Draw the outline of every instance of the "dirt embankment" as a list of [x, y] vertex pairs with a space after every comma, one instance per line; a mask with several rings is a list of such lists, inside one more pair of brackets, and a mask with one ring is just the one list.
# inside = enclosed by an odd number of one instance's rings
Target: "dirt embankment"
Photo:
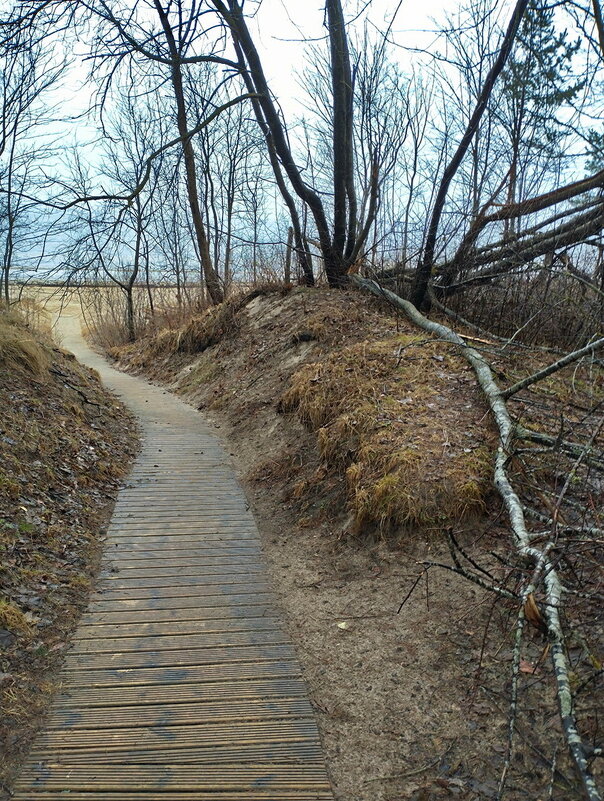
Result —
[[94, 372], [83, 367], [44, 336], [33, 331], [13, 315], [0, 314], [0, 798], [5, 798], [15, 768], [27, 749], [55, 690], [55, 674], [70, 634], [84, 608], [100, 555], [102, 536], [122, 476], [127, 470], [136, 450], [136, 426], [122, 405], [102, 388]]
[[[315, 706], [338, 801], [421, 801], [452, 797], [472, 800], [496, 798], [506, 748], [508, 728], [508, 682], [515, 609], [449, 571], [426, 567], [427, 562], [450, 562], [444, 531], [452, 528], [463, 548], [486, 566], [504, 558], [508, 533], [491, 486], [491, 461], [495, 438], [487, 410], [468, 367], [445, 342], [434, 341], [360, 293], [299, 289], [261, 293], [227, 303], [175, 330], [166, 330], [112, 353], [122, 366], [165, 383], [210, 417], [231, 444], [232, 455], [258, 519], [272, 576], [282, 601]], [[544, 646], [536, 632], [523, 652], [524, 664], [536, 667], [521, 674], [521, 703], [528, 713], [518, 721], [520, 747], [508, 774], [507, 799], [547, 798], [580, 798], [575, 782], [561, 754], [557, 724], [542, 704], [542, 694], [551, 694], [551, 680], [537, 664]], [[551, 753], [557, 753], [557, 767], [551, 772]]]

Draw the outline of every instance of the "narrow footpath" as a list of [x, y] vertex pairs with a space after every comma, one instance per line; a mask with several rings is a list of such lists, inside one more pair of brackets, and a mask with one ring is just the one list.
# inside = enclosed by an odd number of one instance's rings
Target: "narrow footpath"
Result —
[[102, 575], [66, 658], [62, 676], [62, 690], [16, 784], [14, 801], [127, 801], [192, 800], [251, 801], [301, 801], [332, 799], [311, 704], [268, 582], [254, 520], [220, 443], [194, 409], [149, 382], [116, 371], [84, 344], [77, 318], [62, 316], [59, 323], [63, 346], [101, 374], [104, 384], [121, 398], [139, 418], [144, 446], [125, 487], [120, 493], [108, 533]]

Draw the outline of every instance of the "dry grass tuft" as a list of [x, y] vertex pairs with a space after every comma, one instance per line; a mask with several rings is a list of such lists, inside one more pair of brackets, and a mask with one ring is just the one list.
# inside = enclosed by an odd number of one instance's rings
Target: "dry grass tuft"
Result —
[[302, 342], [311, 341], [325, 342], [330, 340], [331, 330], [320, 315], [313, 315], [305, 321], [304, 325], [300, 327], [292, 334], [292, 339], [295, 344]]
[[29, 619], [15, 603], [0, 598], [0, 627], [8, 630], [14, 633], [19, 633], [26, 636], [32, 636], [34, 632], [32, 625]]
[[231, 336], [239, 330], [242, 320], [239, 312], [254, 298], [274, 292], [275, 288], [271, 285], [262, 285], [248, 292], [232, 296], [219, 305], [210, 307], [201, 313], [191, 316], [180, 328], [166, 328], [145, 339], [141, 345], [137, 344], [111, 348], [109, 352], [112, 357], [118, 359], [126, 357], [133, 368], [145, 367], [158, 358], [163, 358], [180, 354], [198, 354], [217, 344], [227, 336]]
[[491, 451], [485, 440], [486, 422], [482, 422], [483, 404], [476, 394], [464, 364], [447, 345], [412, 335], [404, 335], [376, 342], [363, 342], [332, 354], [324, 361], [305, 366], [294, 375], [290, 387], [280, 401], [280, 411], [293, 411], [317, 433], [321, 457], [329, 467], [345, 474], [356, 529], [375, 523], [383, 532], [399, 526], [435, 527], [455, 525], [482, 511], [490, 487]]
[[22, 296], [15, 308], [20, 318], [24, 321], [28, 328], [40, 334], [49, 340], [53, 338], [52, 323], [52, 317], [49, 311], [42, 305], [31, 297]]
[[16, 369], [25, 370], [36, 376], [42, 375], [49, 362], [48, 354], [19, 317], [15, 313], [0, 312], [0, 364], [5, 370]]

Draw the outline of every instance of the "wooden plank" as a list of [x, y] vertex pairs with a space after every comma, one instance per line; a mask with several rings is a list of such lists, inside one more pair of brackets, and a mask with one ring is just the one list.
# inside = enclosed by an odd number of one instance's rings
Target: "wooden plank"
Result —
[[[315, 736], [300, 735], [299, 739], [282, 740], [283, 734], [279, 732], [273, 738], [269, 737], [260, 744], [240, 742], [235, 745], [210, 745], [206, 747], [183, 747], [167, 744], [150, 752], [133, 750], [128, 747], [94, 754], [94, 764], [148, 764], [154, 762], [172, 764], [192, 764], [197, 765], [256, 762], [268, 760], [277, 764], [294, 764], [304, 761], [320, 761], [322, 752], [321, 745]], [[76, 765], [90, 765], [91, 755], [87, 750], [70, 752], [61, 752], [52, 760], [65, 766]]]
[[261, 551], [257, 537], [248, 537], [242, 540], [239, 536], [239, 532], [232, 533], [226, 532], [219, 534], [213, 530], [202, 534], [196, 533], [192, 535], [163, 534], [147, 535], [144, 539], [139, 536], [131, 537], [105, 537], [105, 543], [109, 558], [115, 554], [135, 554], [139, 552], [151, 552], [158, 551], [163, 554], [167, 550], [173, 550], [176, 556], [180, 556], [182, 552], [186, 550], [208, 552], [222, 550], [228, 553], [236, 553], [247, 550], [257, 552]]
[[196, 618], [184, 621], [150, 622], [99, 624], [92, 626], [79, 625], [75, 641], [117, 638], [136, 638], [163, 635], [187, 635], [205, 633], [216, 634], [237, 631], [257, 631], [281, 629], [281, 621], [274, 616], [264, 616], [252, 617], [247, 615], [233, 620], [231, 616], [217, 619], [203, 620]]
[[30, 764], [34, 764], [52, 755], [66, 752], [87, 751], [92, 759], [98, 751], [111, 751], [128, 749], [148, 754], [150, 761], [156, 749], [163, 749], [170, 744], [182, 747], [206, 747], [231, 746], [235, 743], [258, 744], [275, 741], [286, 742], [303, 737], [316, 736], [316, 726], [310, 716], [305, 719], [297, 718], [292, 720], [256, 721], [253, 726], [248, 722], [213, 723], [209, 722], [190, 725], [165, 727], [160, 726], [141, 728], [61, 730], [47, 731], [38, 739], [32, 752]]
[[[253, 617], [273, 616], [277, 613], [273, 603], [274, 597], [270, 594], [230, 596], [225, 602], [225, 596], [205, 596], [187, 600], [187, 606], [179, 603], [174, 607], [154, 608], [152, 616], [146, 606], [139, 609], [133, 607], [133, 602], [116, 602], [115, 607], [102, 611], [98, 610], [89, 612], [82, 617], [83, 628], [96, 625], [145, 624], [152, 621], [157, 623], [207, 621]], [[191, 600], [199, 603], [190, 604]]]
[[103, 668], [172, 667], [195, 665], [223, 664], [227, 662], [235, 662], [288, 659], [294, 657], [293, 650], [290, 645], [284, 643], [229, 646], [214, 648], [203, 648], [163, 651], [159, 650], [134, 653], [129, 652], [109, 654], [67, 654], [64, 665], [64, 671]]
[[137, 574], [129, 571], [159, 569], [166, 571], [171, 568], [182, 570], [183, 565], [196, 567], [225, 565], [229, 566], [245, 566], [257, 563], [261, 557], [258, 550], [249, 549], [249, 553], [234, 552], [230, 554], [224, 551], [213, 552], [209, 549], [210, 553], [205, 553], [203, 549], [183, 551], [181, 556], [176, 556], [174, 552], [164, 551], [164, 556], [159, 552], [144, 552], [132, 555], [120, 549], [112, 554], [112, 558], [105, 557], [105, 564], [109, 565], [108, 569], [134, 578]]
[[61, 677], [61, 688], [67, 692], [74, 688], [83, 688], [99, 697], [103, 694], [96, 692], [102, 688], [111, 687], [133, 688], [132, 687], [181, 685], [189, 683], [206, 683], [236, 680], [285, 678], [297, 678], [300, 674], [300, 667], [291, 655], [289, 659], [277, 659], [243, 663], [239, 662], [183, 666], [123, 668], [107, 667], [103, 668], [75, 670], [63, 673]]
[[121, 569], [110, 570], [106, 568], [99, 577], [101, 592], [104, 588], [162, 586], [191, 585], [206, 583], [208, 578], [223, 578], [232, 576], [260, 574], [264, 572], [263, 566], [257, 561], [252, 561], [245, 564], [194, 565], [183, 559], [180, 567], [175, 566], [144, 568], [124, 573]]
[[254, 519], [224, 451], [197, 412], [163, 390], [115, 371], [78, 341], [77, 350], [123, 395], [140, 418], [145, 441], [134, 470], [120, 494], [106, 536], [102, 575], [63, 665], [58, 696], [15, 787], [14, 801], [170, 801], [327, 801], [332, 798], [311, 703], [290, 641], [282, 626], [275, 596], [268, 581]]
[[168, 651], [187, 650], [191, 652], [202, 649], [217, 648], [256, 644], [282, 644], [288, 642], [288, 638], [280, 627], [274, 626], [257, 629], [246, 627], [241, 630], [215, 633], [206, 632], [180, 635], [164, 634], [135, 637], [123, 637], [82, 639], [76, 638], [67, 654], [111, 654], [133, 652]]
[[121, 705], [136, 706], [165, 703], [192, 703], [210, 700], [223, 699], [304, 697], [307, 693], [306, 685], [300, 678], [281, 679], [276, 677], [270, 680], [253, 678], [248, 680], [234, 679], [228, 682], [222, 681], [151, 685], [105, 688], [102, 693], [93, 693], [89, 687], [72, 689], [63, 693], [57, 698], [56, 707], [60, 710], [71, 708], [79, 709], [104, 708]]
[[[250, 526], [205, 526], [201, 524], [193, 530], [186, 528], [180, 531], [157, 529], [153, 530], [142, 526], [142, 532], [146, 532], [146, 542], [140, 541], [141, 533], [129, 532], [122, 533], [109, 531], [104, 540], [110, 544], [110, 549], [127, 550], [131, 547], [140, 550], [155, 551], [154, 540], [160, 545], [162, 550], [167, 542], [173, 547], [181, 549], [201, 550], [206, 551], [223, 549], [236, 554], [239, 549], [253, 549], [262, 553], [260, 539]], [[128, 546], [127, 540], [132, 540], [132, 546]]]
[[[128, 790], [121, 789], [116, 792], [103, 789], [100, 793], [91, 788], [84, 791], [70, 790], [67, 796], [63, 790], [51, 790], [35, 785], [22, 794], [18, 792], [12, 796], [13, 801], [33, 801], [37, 799], [44, 801], [127, 801], [127, 799], [150, 801], [217, 801], [218, 796], [215, 789], [208, 792], [197, 789], [190, 791], [173, 791], [168, 788], [157, 793], [155, 788], [147, 788], [143, 797], [138, 789]], [[286, 791], [280, 788], [275, 790], [253, 787], [241, 792], [229, 791], [227, 796], [223, 795], [224, 801], [333, 801], [333, 796], [330, 790], [312, 790]]]
[[306, 698], [280, 698], [276, 696], [269, 699], [242, 698], [236, 699], [215, 699], [211, 701], [180, 703], [164, 703], [144, 706], [130, 705], [76, 710], [72, 708], [55, 710], [49, 717], [46, 725], [49, 732], [56, 730], [89, 730], [161, 727], [192, 724], [199, 725], [205, 723], [216, 724], [247, 721], [251, 725], [258, 721], [299, 718], [312, 716], [312, 707]]
[[[213, 586], [209, 588], [207, 593], [198, 592], [194, 595], [186, 596], [172, 596], [154, 597], [152, 606], [147, 598], [130, 598], [113, 600], [100, 598], [95, 599], [90, 608], [90, 615], [97, 616], [104, 613], [124, 613], [142, 611], [147, 613], [147, 620], [160, 620], [165, 619], [158, 613], [170, 610], [186, 610], [189, 615], [191, 609], [237, 608], [239, 606], [270, 604], [275, 604], [275, 597], [272, 593], [264, 591], [256, 591], [255, 587], [234, 587], [232, 592], [219, 592], [221, 588]], [[203, 620], [204, 613], [199, 612], [200, 616]], [[240, 592], [241, 588], [246, 592]]]
[[44, 766], [25, 773], [36, 789], [85, 789], [90, 786], [91, 774], [94, 778], [94, 788], [95, 792], [143, 791], [149, 788], [158, 788], [189, 792], [221, 792], [250, 790], [255, 787], [283, 790], [298, 790], [309, 789], [324, 790], [328, 788], [323, 765], [303, 763], [294, 767], [288, 765], [262, 764], [229, 765], [227, 770], [222, 766], [204, 765], [201, 771], [187, 765], [115, 765], [95, 764], [91, 766], [66, 766], [48, 761]]
[[186, 584], [181, 586], [146, 587], [136, 588], [120, 587], [114, 589], [104, 584], [92, 597], [93, 609], [97, 601], [122, 600], [149, 600], [149, 608], [154, 608], [152, 601], [170, 598], [216, 594], [220, 593], [225, 595], [236, 594], [267, 593], [270, 588], [267, 582], [259, 580], [254, 583], [245, 580], [246, 575], [227, 577], [223, 576], [207, 577], [203, 583], [198, 582]]

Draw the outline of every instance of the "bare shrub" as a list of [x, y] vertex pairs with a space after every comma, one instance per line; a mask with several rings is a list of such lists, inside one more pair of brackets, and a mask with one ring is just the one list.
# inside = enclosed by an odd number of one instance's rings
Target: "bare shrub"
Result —
[[485, 286], [470, 287], [446, 301], [447, 306], [476, 325], [504, 338], [515, 337], [518, 341], [532, 345], [545, 345], [567, 349], [574, 349], [586, 343], [595, 332], [601, 331], [604, 318], [604, 297], [592, 283], [580, 273], [573, 274], [564, 269], [550, 269], [529, 265], [514, 273], [504, 276]]

